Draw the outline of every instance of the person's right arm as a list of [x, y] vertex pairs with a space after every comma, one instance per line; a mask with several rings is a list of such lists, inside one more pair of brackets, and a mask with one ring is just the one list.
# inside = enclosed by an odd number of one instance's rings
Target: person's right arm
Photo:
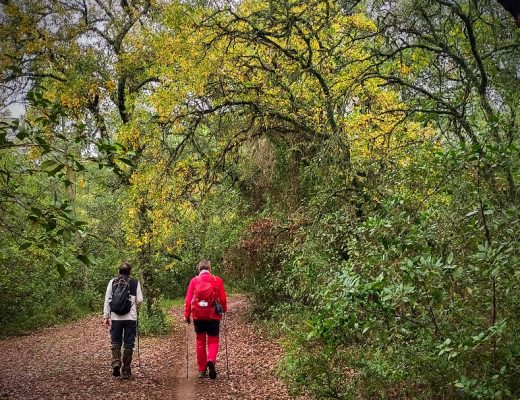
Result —
[[104, 323], [107, 327], [109, 324], [111, 311], [110, 310], [110, 305], [109, 305], [112, 295], [112, 284], [113, 280], [110, 280], [110, 281], [107, 286], [105, 297], [103, 313]]
[[194, 286], [194, 279], [192, 279], [189, 284], [186, 295], [185, 300], [185, 310], [184, 314], [185, 320], [188, 324], [190, 320], [191, 310], [191, 301], [193, 296]]

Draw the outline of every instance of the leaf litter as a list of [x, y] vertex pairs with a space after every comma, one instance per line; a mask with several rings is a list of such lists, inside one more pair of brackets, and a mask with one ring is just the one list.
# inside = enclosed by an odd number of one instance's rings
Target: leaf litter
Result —
[[[235, 296], [231, 299], [225, 323], [221, 323], [220, 346], [217, 364], [218, 378], [214, 380], [196, 378], [195, 349], [195, 337], [192, 324], [185, 329], [181, 307], [173, 308], [174, 326], [171, 335], [159, 337], [140, 337], [140, 358], [134, 349], [133, 379], [125, 380], [111, 377], [109, 335], [99, 316], [93, 316], [68, 324], [43, 329], [24, 336], [8, 338], [0, 341], [0, 363], [2, 370], [0, 377], [0, 399], [121, 399], [130, 397], [134, 399], [198, 399], [276, 399], [282, 400], [291, 398], [283, 382], [276, 375], [276, 368], [284, 353], [281, 347], [247, 320], [248, 303], [242, 296]], [[188, 380], [186, 376], [186, 333], [188, 340]], [[229, 365], [226, 361], [226, 342], [227, 346]]]

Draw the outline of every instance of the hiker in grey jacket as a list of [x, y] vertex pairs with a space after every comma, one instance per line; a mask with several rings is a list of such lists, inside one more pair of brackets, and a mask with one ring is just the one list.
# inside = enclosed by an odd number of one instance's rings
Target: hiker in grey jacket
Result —
[[[143, 301], [143, 297], [140, 284], [137, 280], [130, 278], [131, 268], [131, 264], [124, 262], [119, 268], [119, 275], [108, 282], [105, 298], [103, 316], [103, 323], [107, 328], [111, 326], [110, 330], [112, 359], [112, 376], [121, 376], [127, 379], [131, 377], [131, 364], [137, 328], [137, 306]], [[122, 302], [116, 304], [118, 297], [116, 293], [122, 293], [129, 294], [129, 302], [128, 297], [124, 297]], [[121, 367], [121, 347], [124, 343], [123, 362]]]

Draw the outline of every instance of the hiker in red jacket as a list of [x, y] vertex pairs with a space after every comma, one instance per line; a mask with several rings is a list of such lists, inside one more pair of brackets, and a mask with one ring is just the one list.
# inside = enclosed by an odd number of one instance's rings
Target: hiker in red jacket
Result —
[[196, 356], [198, 368], [198, 378], [205, 378], [208, 370], [210, 379], [215, 379], [217, 374], [215, 367], [219, 343], [219, 334], [220, 320], [222, 316], [227, 310], [227, 298], [222, 279], [219, 277], [211, 274], [211, 263], [207, 260], [202, 260], [197, 267], [199, 274], [190, 280], [185, 300], [185, 322], [189, 325], [192, 317], [196, 336]]

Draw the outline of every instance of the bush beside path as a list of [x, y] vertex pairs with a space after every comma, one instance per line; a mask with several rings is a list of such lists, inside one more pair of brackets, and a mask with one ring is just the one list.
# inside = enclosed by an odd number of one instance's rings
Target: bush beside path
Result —
[[[237, 296], [231, 299], [226, 323], [229, 364], [227, 371], [223, 324], [221, 331], [221, 346], [217, 366], [218, 376], [215, 381], [208, 379], [200, 380], [196, 378], [194, 336], [192, 324], [186, 331], [182, 319], [182, 311], [178, 306], [172, 310], [175, 322], [172, 334], [167, 336], [140, 339], [140, 364], [136, 349], [134, 353], [133, 380], [114, 379], [110, 374], [110, 355], [108, 331], [102, 326], [100, 317], [90, 317], [70, 324], [48, 328], [23, 336], [10, 338], [0, 341], [0, 363], [2, 370], [0, 377], [0, 398], [13, 399], [102, 399], [111, 398], [156, 399], [283, 399], [290, 398], [282, 381], [275, 377], [276, 366], [283, 354], [279, 346], [257, 331], [247, 320], [247, 303], [243, 297]], [[188, 335], [189, 376], [186, 380], [186, 350], [185, 331]]]

